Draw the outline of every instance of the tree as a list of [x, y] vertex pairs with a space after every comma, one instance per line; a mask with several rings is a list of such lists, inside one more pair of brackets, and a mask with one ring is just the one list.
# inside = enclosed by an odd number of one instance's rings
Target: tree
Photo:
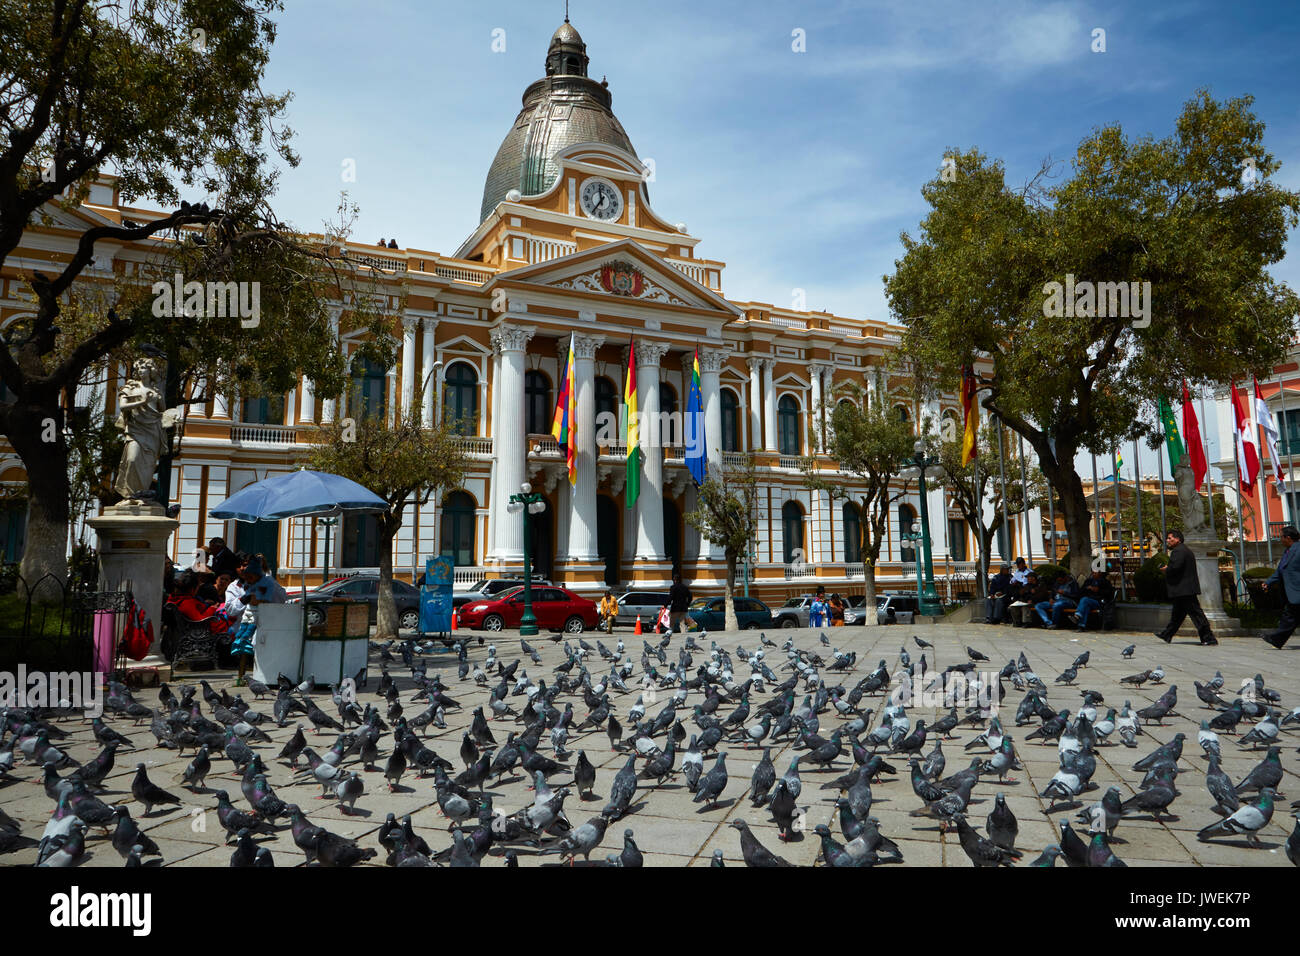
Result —
[[902, 235], [905, 253], [885, 282], [892, 313], [907, 326], [904, 349], [937, 386], [952, 388], [965, 364], [988, 369], [980, 373], [981, 404], [1028, 441], [1058, 496], [1069, 539], [1072, 571], [1085, 573], [1092, 551], [1088, 501], [1074, 463], [1080, 450], [1103, 451], [1156, 430], [1155, 395], [1175, 395], [1183, 378], [1194, 387], [1269, 367], [1285, 354], [1300, 299], [1265, 268], [1285, 256], [1287, 231], [1299, 221], [1300, 193], [1279, 188], [1269, 178], [1280, 166], [1263, 145], [1264, 125], [1250, 112], [1250, 97], [1218, 103], [1202, 90], [1186, 104], [1171, 137], [1128, 139], [1117, 125], [1096, 130], [1078, 146], [1070, 178], [1047, 188], [1048, 165], [1019, 190], [1006, 186], [1003, 166], [974, 149], [956, 156], [956, 176], [937, 176], [921, 190], [931, 207], [918, 238]]
[[724, 628], [729, 631], [739, 629], [733, 599], [738, 558], [747, 552], [757, 530], [756, 504], [757, 480], [752, 465], [748, 461], [742, 468], [726, 468], [711, 464], [707, 480], [697, 488], [697, 508], [685, 515], [685, 521], [705, 538], [722, 547], [726, 563], [724, 610]]
[[410, 409], [404, 409], [391, 426], [384, 415], [341, 421], [324, 427], [324, 441], [312, 450], [307, 459], [309, 467], [352, 479], [386, 500], [387, 508], [377, 519], [380, 586], [378, 601], [377, 635], [380, 639], [395, 638], [398, 633], [398, 620], [392, 592], [394, 539], [402, 524], [407, 504], [427, 504], [436, 488], [448, 493], [462, 484], [466, 460], [455, 422], [445, 421], [435, 427], [424, 427], [420, 415], [422, 389], [415, 396]]
[[[1142, 538], [1147, 541], [1154, 539], [1153, 549], [1162, 548], [1160, 496], [1154, 492], [1141, 491], [1138, 500], [1141, 511]], [[1237, 509], [1226, 503], [1223, 492], [1215, 491], [1213, 498], [1214, 523], [1217, 537], [1228, 542], [1240, 540]], [[1134, 542], [1138, 542], [1138, 507], [1134, 506], [1131, 487], [1129, 494], [1121, 499], [1122, 506], [1120, 520], [1123, 535]], [[1165, 496], [1165, 528], [1181, 530], [1184, 526], [1177, 494]], [[1201, 497], [1209, 514], [1209, 495], [1203, 493]], [[1101, 493], [1103, 502], [1107, 499], [1108, 490], [1103, 489]], [[1108, 492], [1113, 501], [1113, 489]]]
[[[277, 220], [267, 204], [276, 182], [267, 154], [296, 166], [289, 130], [277, 124], [289, 99], [260, 89], [276, 28], [266, 14], [281, 8], [277, 0], [142, 0], [125, 6], [76, 0], [53, 0], [45, 4], [0, 3], [0, 68], [5, 90], [0, 116], [0, 269], [9, 268], [29, 226], [48, 224], [59, 210], [76, 210], [103, 168], [114, 170], [123, 203], [175, 210], [152, 218], [90, 225], [77, 235], [70, 256], [21, 273], [32, 297], [32, 317], [9, 328], [0, 355], [0, 381], [16, 395], [0, 407], [0, 428], [27, 469], [31, 503], [22, 571], [28, 580], [64, 578], [69, 516], [69, 455], [64, 412], [76, 387], [97, 364], [113, 368], [143, 342], [154, 342], [169, 358], [168, 403], [201, 400], [193, 368], [209, 383], [286, 390], [300, 369], [316, 379], [324, 396], [342, 390], [346, 374], [330, 334], [325, 297], [340, 301], [358, 288], [332, 234], [309, 243]], [[261, 291], [258, 325], [228, 314], [155, 315], [154, 280], [172, 282], [179, 271], [185, 282], [233, 281]], [[148, 253], [138, 272], [108, 269], [107, 250], [129, 246]], [[345, 322], [375, 314], [364, 297], [355, 295]], [[194, 203], [181, 199], [182, 190], [205, 200]]]
[[[954, 439], [946, 440], [940, 435], [930, 434], [927, 439], [928, 453], [939, 458], [939, 467], [954, 503], [979, 544], [979, 572], [984, 580], [988, 577], [992, 541], [1002, 523], [1046, 503], [1047, 486], [1040, 470], [1025, 463], [1026, 481], [1021, 480], [1021, 456], [1004, 441], [1006, 501], [1002, 498], [1003, 488], [997, 454], [997, 431], [991, 423], [986, 423], [980, 430], [977, 447], [980, 455], [968, 465], [962, 465], [962, 442], [960, 434]], [[984, 504], [991, 501], [991, 513], [986, 524]]]
[[[875, 570], [888, 527], [891, 505], [906, 494], [909, 484], [894, 485], [898, 474], [914, 451], [915, 436], [909, 423], [898, 418], [884, 400], [868, 406], [863, 390], [856, 383], [846, 382], [833, 389], [836, 397], [850, 400], [837, 402], [831, 414], [831, 427], [827, 438], [828, 454], [839, 463], [840, 470], [854, 476], [859, 496], [864, 537], [862, 548], [866, 600], [864, 622], [869, 625], [877, 624], [874, 612], [876, 591]], [[847, 483], [835, 483], [812, 471], [807, 478], [809, 487], [826, 491], [833, 497], [848, 497]]]

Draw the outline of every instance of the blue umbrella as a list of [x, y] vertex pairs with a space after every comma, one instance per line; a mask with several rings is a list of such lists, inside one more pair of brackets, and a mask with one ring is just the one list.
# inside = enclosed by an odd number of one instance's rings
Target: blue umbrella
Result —
[[210, 516], [219, 519], [231, 519], [248, 522], [304, 516], [319, 516], [349, 513], [370, 513], [386, 511], [388, 505], [385, 500], [352, 480], [328, 473], [301, 469], [290, 473], [275, 476], [248, 486], [209, 511]]

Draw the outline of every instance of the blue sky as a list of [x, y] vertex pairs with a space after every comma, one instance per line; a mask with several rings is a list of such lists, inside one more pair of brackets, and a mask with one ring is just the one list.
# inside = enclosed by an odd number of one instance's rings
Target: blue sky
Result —
[[[919, 191], [949, 149], [976, 147], [1006, 163], [1011, 182], [1022, 182], [1048, 157], [1064, 161], [1095, 126], [1117, 122], [1130, 134], [1168, 135], [1184, 102], [1202, 85], [1220, 99], [1252, 93], [1285, 187], [1300, 188], [1300, 3], [1123, 3], [1009, 2], [863, 3], [768, 0], [632, 3], [573, 0], [570, 17], [587, 44], [592, 76], [609, 78], [614, 108], [642, 159], [655, 159], [654, 210], [702, 239], [696, 254], [725, 261], [724, 290], [728, 297], [789, 305], [794, 288], [806, 289], [808, 307], [856, 317], [889, 317], [880, 278], [893, 270], [900, 231], [914, 231], [926, 208]], [[548, 37], [563, 20], [563, 0], [479, 3], [287, 0], [268, 73], [268, 89], [294, 91], [288, 119], [304, 162], [284, 175], [277, 207], [284, 219], [311, 230], [333, 215], [342, 189], [361, 207], [357, 239], [397, 238], [399, 243], [451, 254], [476, 226], [485, 174], [530, 82], [542, 76]], [[1273, 272], [1300, 288], [1300, 258], [1294, 253]], [[346, 159], [356, 160], [356, 182], [344, 183], [339, 173]], [[791, 50], [795, 29], [805, 31], [806, 53]], [[1097, 28], [1105, 30], [1106, 52], [1091, 52]], [[505, 52], [491, 50], [495, 29], [505, 30]]]

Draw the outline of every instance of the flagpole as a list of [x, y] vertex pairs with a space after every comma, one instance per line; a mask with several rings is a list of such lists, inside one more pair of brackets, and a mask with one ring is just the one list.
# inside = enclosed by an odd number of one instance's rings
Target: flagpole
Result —
[[1239, 537], [1240, 541], [1239, 551], [1240, 559], [1237, 565], [1237, 586], [1239, 596], [1241, 592], [1240, 568], [1244, 568], [1246, 538], [1244, 528], [1244, 509], [1242, 505], [1244, 498], [1240, 458], [1238, 451], [1240, 436], [1235, 430], [1238, 408], [1236, 400], [1234, 383], [1229, 397], [1233, 405], [1234, 439], [1233, 446], [1233, 459], [1237, 477]]
[[1117, 454], [1113, 449], [1112, 456], [1113, 480], [1116, 509], [1115, 521], [1117, 541], [1117, 553], [1120, 583], [1121, 600], [1126, 600], [1126, 587], [1124, 579], [1122, 518], [1118, 462]]
[[1092, 502], [1094, 513], [1094, 528], [1095, 542], [1100, 553], [1104, 554], [1104, 549], [1102, 544], [1101, 517], [1101, 509], [1099, 493], [1099, 485], [1097, 465], [1097, 459], [1095, 453], [1090, 452], [1092, 471]]
[[[1164, 456], [1167, 452], [1167, 438], [1162, 419], [1160, 431], [1160, 445], [1156, 448], [1159, 482], [1159, 494], [1161, 533], [1160, 540], [1157, 544], [1157, 552], [1165, 543], [1167, 535], [1167, 527], [1165, 493], [1165, 479], [1163, 465]], [[1169, 412], [1172, 416], [1172, 408]]]
[[[1263, 515], [1263, 533], [1267, 543], [1268, 563], [1273, 564], [1271, 525], [1271, 511], [1268, 506], [1267, 495], [1267, 478], [1264, 472], [1264, 450], [1263, 443], [1260, 439], [1260, 430], [1258, 424], [1255, 397], [1255, 381], [1252, 375], [1252, 391], [1248, 401], [1251, 412], [1249, 417], [1250, 425], [1257, 451], [1260, 507]], [[1243, 544], [1243, 562], [1244, 560], [1244, 542]]]
[[[1200, 436], [1206, 463], [1207, 498], [1209, 522], [1211, 528], [1217, 536], [1217, 524], [1215, 518], [1213, 499], [1213, 486], [1212, 467], [1210, 461], [1208, 439], [1207, 433], [1203, 429]], [[1200, 417], [1202, 421], [1207, 421], [1206, 417], [1203, 396], [1198, 395], [1196, 400], [1200, 405]]]
[[1028, 567], [1032, 568], [1033, 562], [1033, 548], [1028, 501], [1028, 493], [1027, 476], [1024, 451], [1024, 440], [1023, 435], [1018, 435], [1018, 451], [1020, 462], [1022, 489], [1022, 497], [1025, 506], [1022, 513], [1024, 518], [1024, 533], [1026, 542]]
[[1144, 559], [1146, 551], [1143, 527], [1143, 520], [1142, 477], [1140, 465], [1140, 451], [1138, 441], [1135, 437], [1133, 441], [1135, 484], [1135, 498], [1137, 505], [1137, 554], [1139, 562]]
[[[1002, 432], [1002, 425], [1000, 417], [995, 416], [997, 432], [1001, 496], [1001, 513], [999, 525], [1001, 533], [999, 538], [1005, 535], [1008, 549], [1010, 549], [1010, 529], [1007, 523], [1007, 500], [1004, 451]], [[1001, 560], [1006, 561], [1011, 559], [1003, 552]], [[998, 545], [1001, 549], [1001, 540]]]
[[[1282, 375], [1278, 374], [1279, 397], [1281, 405], [1282, 419], [1282, 427], [1280, 431], [1280, 440], [1284, 442], [1287, 450], [1287, 461], [1286, 484], [1278, 482], [1285, 506], [1284, 513], [1289, 514], [1291, 525], [1296, 523], [1295, 505], [1292, 494], [1287, 486], [1290, 482], [1294, 466], [1292, 444], [1289, 438], [1289, 425], [1285, 397], [1286, 390], [1284, 386]], [[1278, 471], [1282, 470], [1279, 463]]]

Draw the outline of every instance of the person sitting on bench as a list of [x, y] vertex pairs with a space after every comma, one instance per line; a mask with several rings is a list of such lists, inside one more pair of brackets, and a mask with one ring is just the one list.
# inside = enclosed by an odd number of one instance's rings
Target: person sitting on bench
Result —
[[1086, 630], [1090, 614], [1095, 610], [1099, 613], [1099, 629], [1104, 622], [1101, 609], [1113, 599], [1114, 589], [1103, 570], [1094, 569], [1089, 578], [1084, 581], [1082, 588], [1082, 594], [1075, 612], [1069, 616], [1079, 631]]

